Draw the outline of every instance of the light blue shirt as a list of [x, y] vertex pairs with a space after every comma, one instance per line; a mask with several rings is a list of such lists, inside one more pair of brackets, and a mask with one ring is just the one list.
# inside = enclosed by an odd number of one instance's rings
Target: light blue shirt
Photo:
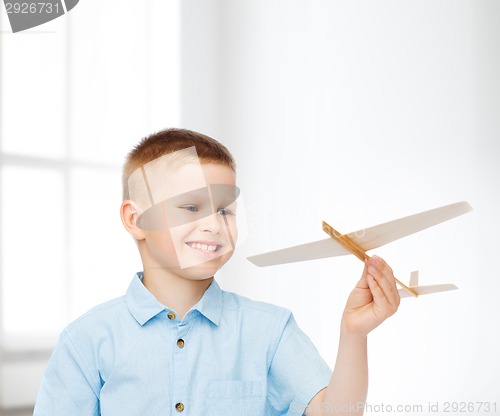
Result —
[[188, 416], [219, 416], [302, 415], [307, 404], [329, 382], [331, 371], [310, 340], [299, 328], [289, 310], [270, 304], [254, 301], [230, 292], [222, 291], [215, 279], [198, 302], [180, 321], [176, 312], [157, 301], [141, 282], [142, 273], [138, 273], [133, 279], [125, 296], [97, 306], [69, 325], [62, 333], [43, 377], [34, 412], [34, 416], [163, 416], [167, 415]]

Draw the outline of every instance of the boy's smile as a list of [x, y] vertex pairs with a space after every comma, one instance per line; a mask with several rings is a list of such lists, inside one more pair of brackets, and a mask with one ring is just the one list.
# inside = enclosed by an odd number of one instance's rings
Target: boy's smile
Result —
[[208, 258], [214, 258], [218, 256], [218, 252], [223, 246], [217, 242], [213, 241], [194, 241], [192, 242], [186, 242], [185, 244], [201, 253]]

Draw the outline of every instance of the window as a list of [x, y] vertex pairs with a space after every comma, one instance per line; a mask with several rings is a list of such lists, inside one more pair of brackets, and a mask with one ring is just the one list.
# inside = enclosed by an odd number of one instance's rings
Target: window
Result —
[[99, 14], [90, 2], [81, 2], [71, 13], [32, 30], [11, 35], [5, 12], [2, 17], [0, 80], [1, 84], [0, 133], [0, 342], [7, 350], [51, 348], [63, 326], [94, 305], [124, 293], [134, 272], [140, 270], [141, 264], [135, 245], [122, 226], [119, 217], [121, 197], [121, 165], [126, 154], [139, 139], [152, 131], [180, 124], [180, 91], [179, 2], [150, 1], [138, 6], [137, 2], [117, 0], [99, 4]]

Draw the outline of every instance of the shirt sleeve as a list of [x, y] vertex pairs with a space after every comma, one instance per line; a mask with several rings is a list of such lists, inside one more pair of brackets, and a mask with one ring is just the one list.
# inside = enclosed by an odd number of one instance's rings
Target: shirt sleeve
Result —
[[43, 376], [37, 398], [33, 416], [100, 416], [99, 403], [100, 379], [97, 372], [93, 375], [84, 361], [75, 344], [65, 330], [61, 335]]
[[328, 386], [331, 377], [332, 371], [322, 358], [312, 342], [308, 337], [298, 326], [292, 314], [288, 312], [285, 325], [271, 364], [268, 376], [268, 404], [272, 407], [276, 414], [290, 416], [303, 414], [307, 405], [318, 392]]

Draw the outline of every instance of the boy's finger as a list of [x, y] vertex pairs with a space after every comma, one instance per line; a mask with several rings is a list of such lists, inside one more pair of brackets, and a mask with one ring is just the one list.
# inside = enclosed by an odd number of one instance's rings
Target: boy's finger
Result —
[[389, 302], [394, 305], [398, 305], [398, 300], [396, 295], [398, 294], [397, 289], [395, 285], [395, 280], [393, 276], [383, 272], [377, 269], [370, 265], [368, 269], [370, 275], [372, 275], [384, 293], [384, 294]]
[[385, 260], [375, 255], [370, 259], [370, 264], [374, 265], [376, 267], [380, 270], [386, 275], [391, 275], [393, 278], [393, 271], [391, 267], [385, 262]]
[[372, 258], [368, 267], [368, 271], [375, 279], [383, 291], [387, 299], [390, 304], [395, 306], [399, 306], [400, 300], [399, 293], [396, 286], [396, 282], [391, 268], [380, 258], [375, 256]]
[[364, 266], [363, 272], [361, 277], [356, 286], [357, 288], [364, 289], [368, 289], [369, 287], [367, 280], [367, 276], [368, 272], [367, 270], [368, 266], [368, 260], [366, 260]]
[[369, 273], [367, 276], [367, 281], [372, 294], [375, 305], [382, 311], [389, 310], [391, 307], [386, 296], [384, 292], [375, 278]]

